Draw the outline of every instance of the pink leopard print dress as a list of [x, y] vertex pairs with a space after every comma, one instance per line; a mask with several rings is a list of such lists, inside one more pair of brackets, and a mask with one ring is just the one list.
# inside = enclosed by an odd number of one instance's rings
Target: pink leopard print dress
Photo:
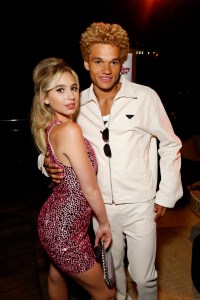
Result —
[[[87, 201], [82, 192], [80, 184], [75, 173], [71, 167], [63, 165], [55, 156], [49, 141], [49, 132], [54, 125], [62, 122], [58, 120], [55, 120], [48, 126], [46, 134], [47, 148], [50, 154], [51, 161], [59, 165], [64, 171], [64, 177], [59, 185], [56, 186], [51, 194], [41, 208], [38, 219], [38, 233], [41, 244], [52, 261], [64, 272], [70, 275], [85, 272], [93, 266], [96, 260], [88, 233], [88, 229], [92, 214], [92, 211]], [[97, 172], [97, 163], [94, 151], [88, 140], [85, 139], [85, 143], [87, 148], [88, 154], [95, 173]]]

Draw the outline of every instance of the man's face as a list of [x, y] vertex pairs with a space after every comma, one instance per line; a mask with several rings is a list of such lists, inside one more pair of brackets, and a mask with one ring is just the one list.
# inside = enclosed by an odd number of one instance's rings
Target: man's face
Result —
[[88, 62], [84, 61], [84, 65], [87, 71], [88, 70], [89, 71], [91, 79], [93, 83], [98, 89], [103, 90], [110, 90], [118, 81], [122, 65], [120, 61], [120, 48], [106, 44], [98, 43], [100, 44], [95, 44], [91, 47], [89, 56], [89, 60]]

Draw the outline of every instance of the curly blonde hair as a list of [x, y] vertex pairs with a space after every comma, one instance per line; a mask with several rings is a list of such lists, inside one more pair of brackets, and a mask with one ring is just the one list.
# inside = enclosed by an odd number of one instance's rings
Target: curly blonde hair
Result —
[[122, 64], [126, 61], [130, 47], [129, 38], [127, 33], [120, 25], [101, 22], [95, 22], [97, 23], [93, 23], [88, 27], [87, 27], [84, 33], [82, 33], [80, 42], [80, 46], [82, 57], [84, 61], [88, 62], [89, 60], [90, 49], [92, 45], [99, 43], [107, 44], [118, 47], [121, 50], [120, 55], [120, 61]]
[[[68, 72], [73, 75], [79, 88], [79, 81], [78, 77], [76, 73], [63, 59], [52, 57], [43, 60], [38, 63], [35, 68], [33, 72], [34, 92], [34, 96], [31, 109], [30, 115], [31, 129], [33, 136], [35, 144], [39, 152], [45, 153], [46, 149], [45, 134], [45, 130], [49, 124], [55, 117], [54, 113], [50, 106], [45, 104], [45, 99], [47, 96], [48, 92], [56, 86], [60, 78], [64, 72]], [[74, 118], [75, 118], [79, 111], [76, 111]]]

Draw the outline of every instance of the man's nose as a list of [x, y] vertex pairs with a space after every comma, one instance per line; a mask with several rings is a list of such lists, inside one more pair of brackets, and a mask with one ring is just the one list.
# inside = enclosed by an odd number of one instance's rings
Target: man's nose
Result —
[[113, 73], [112, 72], [111, 67], [109, 63], [104, 63], [102, 66], [102, 72], [106, 73], [107, 74]]

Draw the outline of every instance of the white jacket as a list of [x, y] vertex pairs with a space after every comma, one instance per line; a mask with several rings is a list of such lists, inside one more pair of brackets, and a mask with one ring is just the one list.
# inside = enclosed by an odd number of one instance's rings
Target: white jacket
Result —
[[[180, 140], [175, 134], [169, 119], [161, 101], [157, 93], [151, 88], [131, 82], [121, 76], [122, 85], [121, 88], [115, 97], [111, 108], [109, 122], [109, 142], [112, 153], [112, 158], [106, 157], [103, 150], [104, 143], [101, 132], [104, 128], [104, 124], [98, 102], [93, 91], [93, 84], [81, 93], [81, 102], [80, 113], [77, 121], [83, 130], [83, 134], [92, 144], [96, 154], [98, 162], [98, 181], [105, 203], [114, 203], [119, 204], [144, 202], [155, 198], [155, 203], [159, 204], [166, 207], [173, 207], [177, 200], [181, 198], [183, 194], [180, 171], [181, 165], [181, 158], [180, 151], [182, 144]], [[157, 191], [158, 171], [158, 157], [160, 160], [160, 174], [161, 178]]]

